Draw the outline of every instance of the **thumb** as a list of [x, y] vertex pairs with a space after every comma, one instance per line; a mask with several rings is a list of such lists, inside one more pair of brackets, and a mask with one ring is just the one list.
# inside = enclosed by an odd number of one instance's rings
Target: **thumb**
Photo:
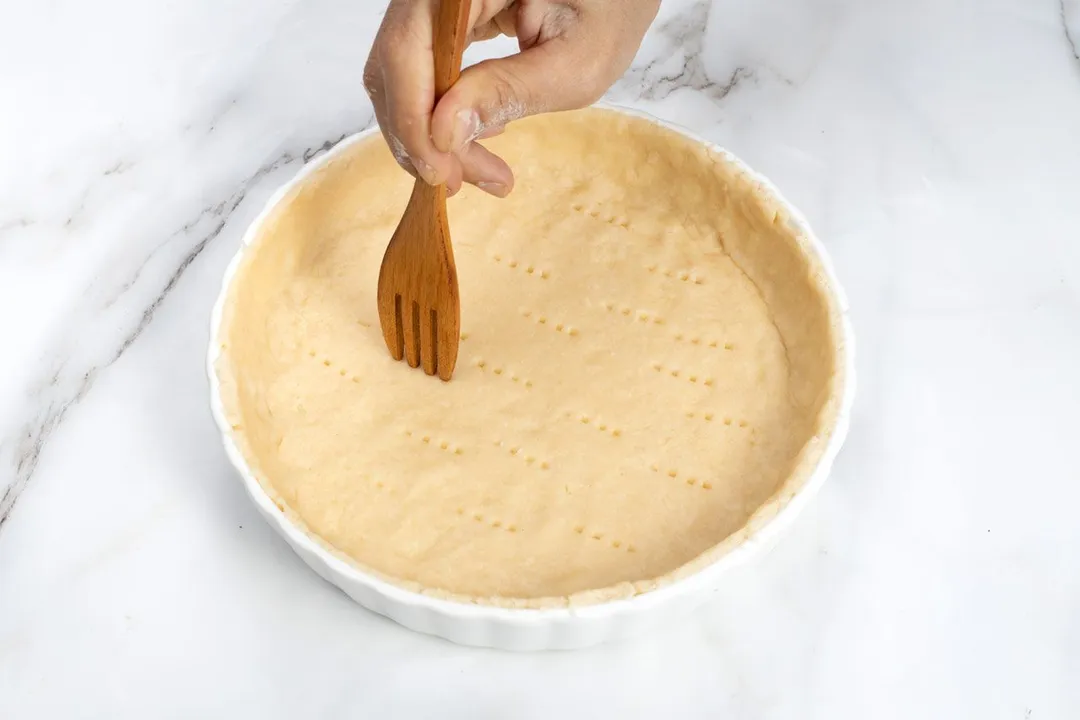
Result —
[[481, 62], [464, 70], [456, 83], [440, 100], [432, 115], [431, 138], [440, 152], [458, 152], [482, 134], [504, 126], [510, 122], [533, 114], [580, 108], [595, 102], [607, 88], [595, 55], [578, 51], [583, 44], [566, 37], [558, 37], [508, 57]]

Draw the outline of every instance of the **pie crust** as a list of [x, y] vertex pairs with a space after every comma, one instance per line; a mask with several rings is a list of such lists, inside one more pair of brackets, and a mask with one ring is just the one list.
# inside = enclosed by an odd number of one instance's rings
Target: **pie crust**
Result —
[[462, 340], [455, 378], [446, 384], [390, 359], [378, 325], [375, 291], [380, 260], [412, 187], [377, 135], [356, 143], [289, 193], [270, 212], [236, 272], [224, 305], [216, 370], [234, 441], [260, 484], [292, 521], [356, 567], [408, 589], [464, 601], [513, 607], [538, 607], [599, 602], [646, 592], [712, 563], [783, 506], [808, 479], [836, 423], [844, 369], [840, 309], [803, 231], [768, 190], [724, 154], [642, 118], [597, 108], [518, 121], [488, 145], [516, 170], [517, 189], [503, 201], [468, 187], [448, 203], [462, 298]]

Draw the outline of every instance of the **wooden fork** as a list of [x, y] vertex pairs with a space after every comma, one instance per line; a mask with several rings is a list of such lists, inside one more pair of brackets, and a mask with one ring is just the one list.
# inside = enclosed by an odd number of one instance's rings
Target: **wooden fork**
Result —
[[[460, 306], [457, 276], [447, 218], [445, 185], [431, 186], [418, 178], [403, 216], [384, 254], [378, 280], [377, 301], [381, 327], [390, 353], [396, 361], [405, 358], [413, 369], [422, 363], [425, 373], [450, 381], [457, 360], [460, 328]], [[435, 21], [434, 38], [435, 103], [459, 77], [471, 0], [441, 0]]]

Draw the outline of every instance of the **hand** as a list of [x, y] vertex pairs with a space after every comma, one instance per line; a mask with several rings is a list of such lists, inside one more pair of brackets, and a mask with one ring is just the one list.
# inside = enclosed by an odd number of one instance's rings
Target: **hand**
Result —
[[433, 185], [447, 183], [449, 195], [457, 192], [464, 181], [502, 198], [513, 189], [514, 176], [507, 164], [475, 141], [501, 133], [507, 123], [537, 113], [582, 108], [596, 101], [628, 67], [657, 11], [661, 0], [471, 0], [468, 42], [488, 39], [501, 34], [518, 37], [520, 53], [506, 58], [485, 61], [464, 70], [456, 84], [435, 105], [433, 70], [433, 21], [438, 0], [391, 0], [364, 70], [364, 84], [374, 106], [377, 121], [397, 161], [406, 170]]

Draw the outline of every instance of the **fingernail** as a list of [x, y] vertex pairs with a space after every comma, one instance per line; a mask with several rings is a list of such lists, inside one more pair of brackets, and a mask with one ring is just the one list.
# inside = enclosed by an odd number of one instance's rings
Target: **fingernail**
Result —
[[446, 195], [447, 198], [451, 198], [457, 194], [460, 190], [460, 186], [457, 188], [447, 188]]
[[508, 187], [502, 183], [494, 182], [477, 182], [477, 187], [487, 193], [500, 198], [504, 198], [508, 195], [509, 191]]
[[437, 171], [429, 164], [423, 160], [418, 158], [410, 158], [413, 166], [424, 181], [431, 185], [438, 185], [438, 180]]
[[467, 108], [456, 112], [452, 138], [452, 151], [456, 151], [461, 149], [470, 142], [475, 139], [478, 134], [480, 121], [477, 112], [471, 109]]

